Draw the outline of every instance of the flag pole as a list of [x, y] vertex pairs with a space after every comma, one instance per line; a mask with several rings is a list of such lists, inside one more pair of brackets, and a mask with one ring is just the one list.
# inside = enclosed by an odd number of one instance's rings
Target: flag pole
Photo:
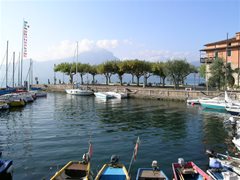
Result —
[[128, 172], [129, 173], [130, 173], [131, 167], [134, 159], [135, 159], [137, 152], [139, 144], [140, 141], [139, 136], [138, 136], [135, 147], [134, 148], [131, 160], [129, 165]]

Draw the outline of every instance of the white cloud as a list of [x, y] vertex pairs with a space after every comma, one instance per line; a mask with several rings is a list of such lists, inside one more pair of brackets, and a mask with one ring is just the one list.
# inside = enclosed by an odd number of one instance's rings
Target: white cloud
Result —
[[119, 41], [117, 40], [98, 40], [96, 43], [96, 45], [100, 48], [108, 49], [115, 48], [118, 46], [119, 46]]

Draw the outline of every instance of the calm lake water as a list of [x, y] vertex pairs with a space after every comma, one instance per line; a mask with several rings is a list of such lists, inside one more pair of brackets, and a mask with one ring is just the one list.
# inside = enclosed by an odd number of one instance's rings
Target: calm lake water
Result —
[[138, 167], [150, 167], [152, 160], [157, 160], [160, 166], [171, 179], [172, 177], [171, 163], [177, 161], [178, 157], [183, 157], [187, 161], [193, 161], [202, 168], [206, 169], [209, 160], [205, 154], [205, 149], [210, 148], [222, 152], [228, 150], [233, 152], [233, 146], [231, 142], [231, 137], [223, 125], [223, 121], [228, 114], [211, 111], [202, 110], [199, 106], [188, 106], [182, 102], [170, 102], [164, 101], [135, 99], [100, 101], [94, 97], [84, 97], [67, 95], [63, 93], [49, 93], [47, 98], [37, 99], [34, 103], [30, 104], [23, 108], [0, 112], [0, 151], [3, 151], [3, 159], [13, 159], [14, 163], [14, 174], [13, 178], [18, 180], [25, 179], [48, 179], [54, 174], [57, 169], [61, 167], [70, 160], [80, 160], [83, 153], [87, 152], [88, 148], [88, 142], [91, 135], [93, 147], [92, 170], [95, 175], [103, 164], [109, 161], [111, 155], [116, 154], [120, 156], [120, 161], [128, 167], [133, 151], [137, 137], [140, 137], [141, 142], [137, 156], [137, 160], [133, 163], [131, 174], [134, 178]]

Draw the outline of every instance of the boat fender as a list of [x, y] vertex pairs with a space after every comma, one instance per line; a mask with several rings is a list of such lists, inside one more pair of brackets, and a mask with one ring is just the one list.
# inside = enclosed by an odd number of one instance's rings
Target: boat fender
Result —
[[155, 159], [153, 162], [152, 160], [152, 165], [153, 171], [155, 171], [159, 170], [158, 163]]
[[119, 161], [119, 156], [115, 155], [112, 155], [111, 158], [110, 163], [113, 164], [117, 164]]

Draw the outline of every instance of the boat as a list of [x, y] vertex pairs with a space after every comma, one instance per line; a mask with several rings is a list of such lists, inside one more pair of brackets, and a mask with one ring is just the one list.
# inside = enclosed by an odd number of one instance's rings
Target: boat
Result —
[[92, 179], [92, 174], [90, 170], [90, 158], [88, 153], [85, 153], [83, 156], [83, 160], [81, 161], [71, 161], [66, 164], [60, 171], [56, 172], [56, 174], [49, 180], [59, 180], [76, 179], [81, 179], [88, 180]]
[[162, 170], [160, 170], [157, 164], [157, 162], [155, 159], [152, 163], [152, 168], [139, 168], [137, 172], [136, 180], [150, 180], [148, 179], [155, 180], [168, 180], [168, 178]]
[[113, 155], [112, 154], [110, 163], [106, 164], [104, 164], [100, 171], [98, 173], [95, 179], [96, 180], [130, 180], [130, 177], [127, 171], [125, 166], [123, 164], [119, 163], [119, 157], [115, 155]]
[[[11, 160], [6, 160], [0, 159], [0, 179], [3, 180], [11, 180], [12, 178], [13, 165], [13, 161]], [[1, 158], [1, 154], [0, 152], [0, 156]]]
[[238, 100], [232, 100], [228, 95], [227, 91], [225, 91], [225, 102], [230, 105], [239, 106], [240, 106], [240, 101]]
[[173, 162], [172, 167], [174, 178], [174, 180], [182, 180], [186, 179], [189, 180], [193, 180], [202, 179], [211, 180], [210, 176], [208, 175], [195, 164], [192, 162], [187, 162], [185, 163], [183, 158], [179, 158], [178, 161], [178, 163], [174, 163]]
[[200, 104], [199, 99], [192, 99], [188, 98], [186, 102], [187, 102], [187, 104], [191, 105]]
[[0, 102], [0, 110], [4, 110], [9, 109], [9, 105], [8, 104], [4, 102]]
[[231, 115], [238, 116], [240, 115], [240, 106], [238, 105], [227, 105], [225, 108], [227, 112], [231, 114]]
[[112, 92], [105, 92], [111, 96], [115, 97], [113, 98], [121, 99], [128, 98], [128, 94], [127, 93], [119, 92], [114, 92], [110, 91]]
[[240, 149], [240, 138], [234, 137], [232, 141], [237, 148], [239, 151]]
[[76, 95], [82, 96], [86, 96], [93, 95], [94, 91], [93, 93], [93, 90], [87, 87], [88, 88], [79, 87], [81, 88], [73, 89], [67, 89], [65, 90], [67, 94]]
[[19, 95], [15, 94], [8, 94], [0, 96], [0, 102], [4, 102], [6, 103], [11, 107], [22, 107], [26, 105], [26, 103], [24, 101]]
[[111, 96], [113, 95], [106, 93], [108, 92], [94, 92], [94, 94], [97, 98], [108, 99], [114, 98], [114, 96]]
[[240, 179], [238, 174], [240, 169], [239, 165], [240, 161], [238, 158], [231, 157], [231, 156], [218, 153], [214, 153], [214, 151], [208, 150], [205, 152], [208, 154], [209, 158], [209, 168], [207, 171], [207, 172], [211, 177], [212, 179], [217, 180], [221, 180], [228, 179], [226, 180], [233, 179]]
[[225, 110], [226, 104], [225, 100], [219, 97], [214, 97], [216, 98], [208, 99], [200, 99], [199, 101], [202, 107], [204, 108], [208, 108], [221, 110]]

